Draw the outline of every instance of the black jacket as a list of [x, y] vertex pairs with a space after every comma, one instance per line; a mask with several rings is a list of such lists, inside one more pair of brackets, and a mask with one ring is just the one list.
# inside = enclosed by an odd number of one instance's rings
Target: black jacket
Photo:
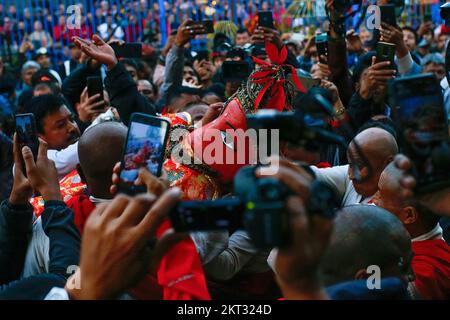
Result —
[[12, 170], [14, 162], [13, 157], [13, 144], [10, 138], [1, 132], [0, 133], [0, 193], [0, 202], [9, 197], [12, 187], [13, 181], [13, 177]]
[[110, 104], [117, 109], [122, 121], [128, 126], [130, 115], [135, 112], [138, 112], [152, 115], [156, 115], [155, 106], [151, 104], [147, 98], [139, 93], [137, 86], [132, 77], [122, 64], [120, 61], [113, 69], [107, 72], [107, 76], [105, 79], [105, 87], [110, 97]]
[[94, 76], [101, 76], [100, 68], [94, 68], [90, 67], [89, 63], [80, 65], [65, 78], [62, 85], [62, 92], [64, 96], [70, 104], [70, 107], [75, 111], [75, 104], [79, 102], [82, 93], [84, 89], [87, 85], [87, 77]]
[[6, 200], [0, 204], [0, 285], [6, 284], [15, 280], [19, 279], [22, 270], [28, 245], [28, 234], [31, 232], [33, 209], [31, 205], [21, 206], [13, 206]]
[[0, 275], [2, 279], [0, 286], [0, 299], [43, 299], [53, 287], [64, 287], [67, 279], [70, 275], [71, 267], [79, 265], [80, 247], [80, 235], [74, 223], [74, 214], [63, 201], [47, 201], [41, 217], [43, 230], [48, 237], [50, 246], [49, 253], [49, 274], [42, 274], [19, 280], [18, 279], [23, 268], [23, 264], [28, 244], [27, 235], [31, 228], [32, 206], [14, 207], [5, 202], [1, 204], [0, 223]]

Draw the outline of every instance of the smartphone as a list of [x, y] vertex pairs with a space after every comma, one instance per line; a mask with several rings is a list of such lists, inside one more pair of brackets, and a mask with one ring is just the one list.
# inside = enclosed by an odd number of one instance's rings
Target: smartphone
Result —
[[[16, 132], [17, 141], [20, 151], [24, 146], [28, 146], [31, 150], [36, 162], [39, 147], [39, 143], [34, 114], [28, 113], [26, 114], [18, 114], [15, 116]], [[23, 174], [27, 173], [26, 172], [25, 164], [22, 158], [22, 164]]]
[[258, 14], [258, 16], [259, 26], [268, 28], [275, 29], [274, 21], [273, 19], [273, 15], [272, 11], [260, 11]]
[[176, 22], [172, 22], [170, 25], [170, 29], [171, 31], [170, 35], [176, 35], [179, 27], [180, 25], [180, 24]]
[[320, 79], [315, 79], [309, 76], [299, 75], [298, 76], [298, 77], [300, 81], [306, 90], [308, 91], [313, 87], [320, 85], [321, 81]]
[[[91, 77], [87, 77], [87, 84], [88, 96], [91, 97], [97, 94], [100, 94], [100, 98], [96, 101], [104, 101], [104, 91], [102, 78], [99, 76], [93, 76]], [[103, 110], [103, 105], [97, 108]]]
[[197, 55], [194, 58], [194, 60], [199, 61], [206, 60], [204, 61], [209, 61], [209, 51], [207, 50], [199, 50], [201, 51], [197, 51]]
[[142, 43], [125, 43], [121, 45], [117, 44], [118, 43], [114, 43], [110, 45], [113, 49], [117, 57], [126, 58], [141, 58], [142, 56]]
[[170, 217], [171, 223], [175, 231], [180, 232], [227, 230], [243, 229], [242, 218], [243, 207], [241, 200], [237, 198], [229, 198], [231, 199], [226, 199], [199, 201], [186, 201], [180, 202], [176, 208], [170, 213]]
[[119, 190], [124, 193], [133, 195], [146, 192], [146, 187], [135, 186], [134, 183], [138, 176], [141, 168], [145, 167], [155, 176], [160, 176], [165, 154], [166, 146], [169, 134], [170, 124], [168, 120], [140, 113], [133, 113], [130, 119], [130, 123], [127, 138], [125, 143], [120, 176]]
[[200, 25], [204, 27], [205, 31], [204, 33], [196, 33], [199, 34], [210, 34], [215, 33], [213, 21], [211, 20], [201, 20], [203, 21], [198, 21], [193, 24], [196, 25]]
[[225, 61], [222, 66], [222, 71], [223, 79], [227, 82], [240, 82], [244, 81], [249, 77], [251, 73], [251, 69], [250, 64], [246, 61]]
[[447, 120], [442, 91], [439, 82], [433, 74], [421, 74], [413, 76], [397, 78], [389, 83], [389, 92], [392, 98], [391, 105], [395, 106], [393, 112], [399, 131], [399, 142], [401, 151], [409, 157], [413, 164], [412, 174], [417, 178], [417, 185], [416, 192], [420, 193], [433, 191], [450, 185], [450, 145]]
[[327, 33], [321, 33], [315, 37], [315, 41], [320, 62], [323, 63], [327, 63], [321, 57], [322, 55], [326, 57], [328, 57], [328, 37]]
[[386, 61], [390, 61], [391, 63], [389, 68], [394, 68], [395, 54], [396, 46], [393, 44], [385, 42], [378, 42], [376, 46], [376, 61], [377, 63]]
[[397, 26], [396, 15], [395, 9], [395, 5], [391, 4], [386, 4], [388, 5], [382, 5], [378, 7], [380, 7], [381, 21], [392, 26]]

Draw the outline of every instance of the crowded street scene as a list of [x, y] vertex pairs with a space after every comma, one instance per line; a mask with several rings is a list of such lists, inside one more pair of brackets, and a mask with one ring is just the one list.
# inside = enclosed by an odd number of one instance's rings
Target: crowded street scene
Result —
[[[450, 2], [439, 0], [1, 0], [0, 5], [0, 300], [156, 300], [265, 301], [267, 305], [243, 305], [238, 314], [270, 315], [270, 301], [297, 300], [450, 300]], [[207, 316], [215, 311], [205, 305], [196, 309], [183, 305], [172, 314]]]

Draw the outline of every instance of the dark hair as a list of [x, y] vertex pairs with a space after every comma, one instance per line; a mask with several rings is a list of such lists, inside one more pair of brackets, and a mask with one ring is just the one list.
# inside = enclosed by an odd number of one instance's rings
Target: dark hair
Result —
[[362, 75], [365, 70], [371, 66], [372, 62], [372, 57], [377, 55], [375, 51], [371, 51], [369, 52], [364, 54], [359, 57], [358, 61], [353, 70], [352, 78], [353, 82], [354, 85], [359, 82]]
[[237, 32], [237, 34], [241, 34], [248, 33], [250, 36], [250, 31], [249, 33], [248, 29], [244, 28], [240, 28]]
[[127, 65], [132, 66], [137, 72], [139, 69], [137, 62], [134, 59], [128, 58], [124, 58], [119, 61], [121, 61], [123, 65]]
[[397, 127], [394, 121], [390, 118], [386, 116], [375, 120], [375, 119], [372, 118], [362, 125], [359, 129], [357, 133], [358, 134], [367, 129], [372, 128], [379, 128], [384, 130], [390, 133], [395, 139], [397, 142]]
[[55, 95], [60, 95], [61, 93], [61, 88], [56, 83], [48, 82], [43, 82], [39, 83], [34, 86], [34, 90], [39, 90], [45, 87], [49, 88], [52, 94]]
[[415, 37], [415, 41], [417, 45], [419, 42], [419, 37], [415, 29], [412, 28], [408, 26], [404, 26], [402, 29], [402, 31], [405, 30], [409, 31], [413, 33]]
[[155, 95], [155, 97], [158, 95], [159, 91], [159, 87], [150, 79], [149, 81], [152, 87], [154, 95]]
[[30, 102], [25, 106], [25, 112], [34, 114], [36, 122], [37, 130], [40, 133], [44, 133], [43, 124], [45, 117], [58, 111], [61, 107], [66, 105], [65, 100], [61, 97], [56, 95], [50, 94], [46, 94], [48, 95], [43, 95], [32, 98]]
[[195, 75], [200, 82], [200, 77], [196, 70], [195, 70], [193, 62], [186, 60], [185, 60], [183, 68], [186, 67], [187, 67], [191, 68], [194, 72]]
[[210, 94], [213, 94], [220, 98], [222, 101], [226, 101], [225, 94], [225, 86], [221, 83], [214, 83], [213, 85], [208, 88], [207, 89], [204, 93], [203, 96], [204, 97]]

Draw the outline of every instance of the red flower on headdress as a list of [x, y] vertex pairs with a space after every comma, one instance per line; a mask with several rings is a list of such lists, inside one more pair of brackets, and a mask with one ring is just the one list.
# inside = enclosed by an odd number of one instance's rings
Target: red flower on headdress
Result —
[[[286, 46], [283, 46], [280, 51], [278, 49], [276, 45], [270, 42], [266, 41], [265, 45], [268, 56], [273, 64], [267, 62], [252, 56], [253, 61], [261, 67], [261, 70], [254, 73], [251, 78], [254, 83], [263, 85], [262, 89], [259, 93], [255, 101], [255, 111], [257, 110], [263, 98], [270, 88], [270, 98], [266, 106], [271, 109], [276, 109], [279, 111], [283, 111], [286, 101], [286, 95], [284, 87], [285, 81], [283, 74], [283, 68], [286, 67], [291, 69], [293, 80], [295, 84], [301, 92], [307, 92], [298, 77], [296, 70], [292, 65], [284, 64], [288, 56], [288, 52]], [[291, 109], [291, 106], [287, 106], [288, 109]]]

